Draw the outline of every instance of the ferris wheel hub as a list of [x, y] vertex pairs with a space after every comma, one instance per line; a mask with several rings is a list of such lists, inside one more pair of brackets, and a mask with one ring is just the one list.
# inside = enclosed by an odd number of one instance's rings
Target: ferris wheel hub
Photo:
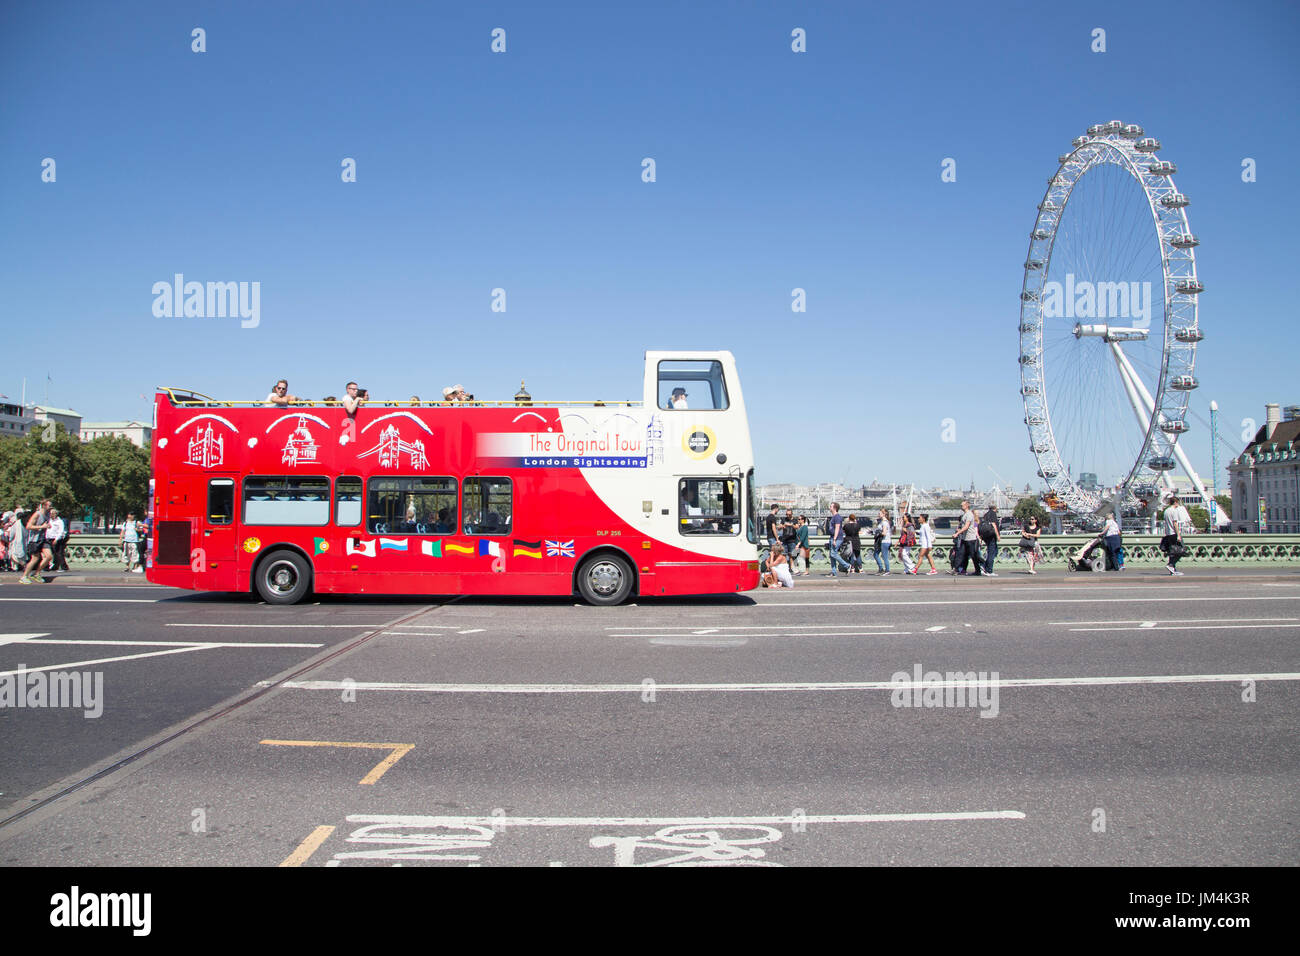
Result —
[[1120, 327], [1103, 324], [1075, 324], [1074, 329], [1074, 335], [1076, 339], [1084, 337], [1101, 337], [1107, 342], [1132, 341], [1145, 341], [1150, 330], [1131, 327]]

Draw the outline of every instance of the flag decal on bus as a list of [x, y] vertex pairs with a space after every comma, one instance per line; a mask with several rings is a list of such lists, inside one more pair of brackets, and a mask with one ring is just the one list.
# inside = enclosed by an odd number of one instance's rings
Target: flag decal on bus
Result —
[[393, 550], [406, 551], [408, 546], [408, 539], [397, 539], [382, 537], [378, 539], [380, 548], [384, 550]]
[[574, 547], [575, 543], [573, 539], [565, 541], [557, 541], [546, 539], [546, 556], [574, 557]]
[[373, 540], [365, 540], [350, 538], [347, 539], [346, 554], [350, 555], [357, 554], [369, 557], [376, 557], [376, 542]]
[[328, 540], [318, 537], [314, 537], [314, 555], [318, 555], [322, 553], [328, 552], [330, 546]]
[[421, 553], [427, 556], [442, 558], [442, 539], [438, 539], [433, 541], [426, 540], [421, 542]]
[[512, 553], [514, 557], [523, 556], [539, 559], [543, 556], [540, 550], [542, 546], [542, 541], [528, 541], [520, 539], [512, 539], [514, 547]]
[[499, 557], [501, 554], [500, 542], [483, 539], [478, 540], [478, 554], [481, 556], [489, 556]]
[[474, 554], [475, 552], [473, 548], [458, 544], [452, 543], [448, 543], [446, 546], [446, 550], [467, 554]]

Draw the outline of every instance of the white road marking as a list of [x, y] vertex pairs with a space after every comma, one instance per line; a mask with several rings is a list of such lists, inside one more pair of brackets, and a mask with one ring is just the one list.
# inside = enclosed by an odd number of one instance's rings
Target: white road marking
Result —
[[[1075, 598], [988, 600], [980, 599], [963, 599], [958, 602], [963, 606], [977, 605], [1062, 604], [1095, 603], [1113, 604], [1128, 603], [1176, 602], [1180, 603], [1203, 602], [1227, 603], [1273, 601], [1300, 601], [1300, 593], [1294, 596], [1190, 597], [1181, 596], [1128, 598]], [[929, 600], [925, 601], [853, 601], [764, 604], [765, 613], [778, 610], [801, 610], [811, 607], [843, 607], [888, 606], [953, 605], [953, 600]]]
[[[397, 682], [349, 682], [326, 680], [284, 682], [281, 686], [292, 689], [337, 691], [342, 690], [474, 694], [524, 694], [641, 693], [644, 689], [643, 684], [476, 684]], [[1242, 681], [1300, 681], [1300, 673], [1269, 673], [1043, 678], [1004, 678], [983, 680], [982, 686], [1017, 687], [1118, 686], [1125, 685], [1203, 683], [1238, 683]], [[857, 682], [812, 682], [655, 684], [656, 691], [708, 692], [770, 692], [891, 690], [954, 686], [967, 686], [968, 682], [861, 681]]]
[[722, 625], [702, 630], [695, 626], [653, 625], [638, 626], [634, 625], [606, 626], [606, 631], [628, 631], [643, 630], [666, 631], [687, 631], [698, 634], [710, 633], [718, 631], [753, 630], [800, 630], [817, 629], [821, 630], [840, 629], [850, 629], [866, 627], [885, 628], [893, 626], [889, 624], [863, 624], [825, 625]]
[[[914, 632], [883, 631], [855, 632], [817, 633], [803, 633], [795, 634], [776, 632], [750, 633], [743, 635], [732, 635], [737, 639], [753, 637], [813, 638], [818, 637], [853, 637], [902, 636], [909, 635]], [[650, 632], [641, 632], [637, 633], [612, 633], [606, 637], [633, 639], [658, 637], [662, 638], [681, 637], [685, 639], [685, 635], [657, 634]]]
[[48, 632], [40, 633], [6, 633], [0, 634], [0, 646], [13, 643], [23, 642], [27, 642], [34, 639], [48, 636]]
[[1124, 619], [1101, 621], [1068, 621], [1048, 622], [1052, 625], [1066, 626], [1144, 624], [1152, 623], [1185, 624], [1216, 623], [1296, 622], [1300, 622], [1300, 618], [1286, 617], [1274, 617], [1272, 618], [1181, 619], [1173, 619], [1151, 622], [1146, 619]]
[[485, 631], [487, 629], [481, 628], [470, 629], [457, 631], [457, 634], [463, 635], [468, 634], [480, 633]]
[[265, 624], [241, 623], [174, 623], [164, 625], [168, 627], [214, 628], [245, 628], [268, 629], [329, 629], [333, 628], [361, 630], [370, 630], [382, 628], [383, 624], [291, 624], [269, 623]]
[[1140, 628], [1156, 628], [1156, 622], [1152, 621], [1145, 621], [1140, 624]]
[[648, 640], [650, 644], [665, 646], [721, 647], [741, 646], [748, 643], [748, 638], [739, 637], [735, 638], [703, 638], [675, 636], [667, 637], [653, 637]]
[[264, 648], [320, 648], [326, 645], [319, 643], [274, 643], [252, 642], [208, 642], [186, 641], [150, 641], [67, 639], [36, 639], [25, 642], [31, 644], [69, 645], [134, 646], [182, 647], [205, 648], [239, 648], [243, 647]]
[[1093, 632], [1147, 630], [1202, 630], [1300, 628], [1300, 624], [1243, 624], [1189, 625], [1163, 624], [1159, 626], [1152, 624], [1143, 624], [1136, 627], [1083, 627], [1069, 628], [1073, 632]]
[[775, 826], [803, 823], [816, 824], [845, 823], [976, 821], [981, 820], [1022, 820], [1027, 817], [1023, 811], [1009, 810], [955, 811], [817, 815], [797, 816], [673, 817], [546, 817], [383, 815], [359, 814], [346, 816], [347, 823], [426, 827], [543, 827], [742, 826], [746, 825]]
[[11, 596], [7, 595], [0, 598], [0, 600], [15, 602], [79, 603], [158, 603], [163, 599], [120, 599], [98, 598], [74, 598], [52, 597], [44, 598]]
[[25, 672], [70, 669], [100, 664], [141, 659], [145, 658], [190, 652], [203, 649], [199, 646], [189, 645], [181, 647], [132, 655], [62, 663], [35, 667], [26, 667], [19, 670], [0, 671], [0, 677], [13, 675]]
[[926, 628], [926, 632], [938, 632], [944, 630], [945, 625], [939, 625], [935, 626]]

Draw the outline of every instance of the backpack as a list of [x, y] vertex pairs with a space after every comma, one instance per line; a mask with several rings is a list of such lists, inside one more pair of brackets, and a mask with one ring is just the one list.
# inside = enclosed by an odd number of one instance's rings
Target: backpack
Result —
[[915, 546], [916, 542], [916, 537], [914, 532], [910, 525], [905, 527], [901, 535], [899, 545], [903, 548], [909, 548]]
[[982, 520], [978, 526], [978, 536], [983, 540], [987, 542], [993, 540], [995, 536], [995, 532], [993, 522], [986, 520]]
[[822, 520], [820, 527], [820, 533], [826, 535], [830, 535], [830, 517], [828, 516]]

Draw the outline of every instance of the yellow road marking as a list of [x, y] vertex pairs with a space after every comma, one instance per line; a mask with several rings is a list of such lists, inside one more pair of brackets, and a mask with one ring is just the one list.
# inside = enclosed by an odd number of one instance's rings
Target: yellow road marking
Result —
[[358, 784], [370, 785], [376, 782], [403, 756], [413, 748], [414, 744], [328, 741], [282, 740], [265, 739], [259, 742], [265, 745], [311, 747], [331, 747], [381, 749], [388, 749], [393, 751], [371, 770]]
[[334, 826], [321, 825], [316, 827], [310, 835], [296, 848], [292, 854], [281, 863], [279, 867], [298, 867], [305, 863], [319, 847], [335, 830]]

